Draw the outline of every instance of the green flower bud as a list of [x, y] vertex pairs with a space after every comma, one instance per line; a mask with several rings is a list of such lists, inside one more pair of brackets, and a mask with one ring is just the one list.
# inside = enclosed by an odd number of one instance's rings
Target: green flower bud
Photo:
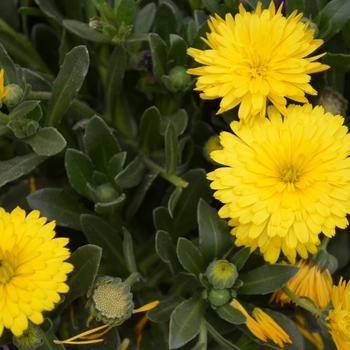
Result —
[[327, 87], [320, 95], [320, 97], [318, 103], [324, 107], [325, 112], [330, 112], [335, 115], [339, 114], [345, 117], [348, 104], [348, 101], [343, 97], [341, 93], [331, 87]]
[[42, 329], [38, 326], [34, 324], [31, 322], [29, 322], [28, 327], [23, 333], [22, 335], [18, 337], [14, 336], [12, 337], [13, 343], [18, 349], [25, 350], [34, 350], [38, 348], [39, 346], [43, 344], [44, 333]]
[[224, 305], [229, 302], [232, 298], [231, 293], [228, 289], [218, 289], [212, 288], [209, 293], [208, 298], [214, 308], [217, 307]]
[[24, 94], [24, 93], [21, 87], [16, 84], [10, 84], [6, 86], [6, 88], [10, 88], [10, 90], [8, 94], [3, 98], [2, 102], [6, 104], [8, 107], [12, 108], [16, 106], [23, 100]]
[[220, 289], [231, 288], [234, 284], [238, 276], [238, 273], [235, 265], [232, 264], [226, 260], [216, 260], [211, 263], [208, 267], [206, 271], [206, 275], [209, 281], [216, 289]]
[[172, 68], [169, 73], [169, 78], [175, 89], [180, 90], [184, 89], [190, 82], [191, 80], [191, 76], [186, 73], [186, 69], [184, 67], [180, 66], [175, 66], [177, 67]]
[[97, 202], [103, 203], [107, 203], [112, 201], [116, 199], [118, 195], [118, 193], [110, 183], [106, 183], [99, 186], [98, 186], [96, 190]]
[[85, 308], [90, 308], [90, 314], [99, 321], [101, 321], [112, 326], [120, 325], [126, 320], [130, 318], [134, 308], [133, 295], [130, 291], [130, 286], [122, 282], [121, 278], [115, 278], [106, 276], [100, 278], [92, 285], [87, 294], [88, 300]]

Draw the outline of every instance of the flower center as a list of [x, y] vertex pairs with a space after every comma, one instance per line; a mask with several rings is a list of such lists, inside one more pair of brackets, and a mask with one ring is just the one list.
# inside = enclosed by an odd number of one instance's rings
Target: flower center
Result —
[[267, 71], [267, 70], [265, 66], [259, 66], [257, 67], [251, 68], [251, 70], [250, 70], [252, 78], [264, 77]]
[[15, 270], [9, 262], [5, 260], [0, 260], [0, 284], [3, 285], [7, 284], [12, 278], [15, 274]]
[[293, 184], [299, 181], [301, 175], [299, 169], [297, 169], [294, 165], [290, 165], [282, 170], [280, 174], [281, 180], [282, 182], [287, 183], [293, 183]]

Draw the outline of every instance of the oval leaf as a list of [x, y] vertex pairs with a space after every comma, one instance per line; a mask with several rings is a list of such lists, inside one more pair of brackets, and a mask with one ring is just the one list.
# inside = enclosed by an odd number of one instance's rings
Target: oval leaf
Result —
[[246, 318], [243, 314], [243, 313], [238, 310], [230, 305], [231, 304], [227, 304], [217, 308], [216, 311], [221, 318], [233, 324], [243, 324], [246, 322]]

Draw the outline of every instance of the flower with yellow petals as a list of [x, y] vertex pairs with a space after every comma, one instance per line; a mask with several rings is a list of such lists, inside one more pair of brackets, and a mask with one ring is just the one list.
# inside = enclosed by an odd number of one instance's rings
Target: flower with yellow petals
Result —
[[239, 13], [233, 18], [231, 14], [226, 14], [225, 20], [216, 15], [215, 19], [211, 17], [208, 23], [211, 31], [204, 40], [210, 48], [209, 50], [188, 49], [187, 53], [204, 66], [188, 69], [187, 73], [199, 76], [195, 90], [202, 91], [201, 98], [206, 99], [222, 98], [218, 115], [240, 104], [238, 114], [240, 119], [252, 123], [256, 116], [265, 117], [267, 100], [271, 101], [284, 116], [287, 112], [286, 107], [286, 98], [299, 102], [308, 102], [304, 94], [318, 95], [310, 84], [310, 73], [321, 72], [330, 67], [315, 61], [325, 54], [307, 57], [317, 49], [324, 41], [314, 38], [314, 30], [308, 30], [309, 23], [301, 22], [302, 14], [295, 11], [287, 18], [281, 14], [281, 5], [276, 13], [275, 4], [271, 1], [269, 8], [262, 11], [262, 5], [259, 1], [254, 13], [247, 12], [241, 3], [239, 7]]
[[0, 72], [0, 103], [2, 99], [9, 93], [10, 90], [9, 86], [5, 91], [4, 84], [4, 69], [1, 69]]
[[[301, 297], [306, 296], [312, 300], [317, 308], [325, 309], [331, 298], [331, 296], [333, 281], [329, 270], [322, 270], [312, 261], [303, 260], [301, 259], [294, 265], [300, 268], [296, 275], [291, 278], [286, 285], [294, 294]], [[270, 303], [274, 301], [283, 305], [293, 301], [281, 290], [278, 291], [274, 292], [270, 300]]]
[[214, 196], [224, 204], [218, 215], [223, 218], [230, 218], [229, 225], [235, 226], [230, 233], [236, 237], [235, 246], [250, 246], [252, 251], [258, 247], [267, 262], [275, 263], [282, 251], [291, 263], [295, 263], [297, 253], [304, 259], [308, 258], [308, 253], [315, 254], [320, 243], [319, 235], [322, 231], [326, 237], [335, 236], [335, 227], [344, 228], [349, 224], [345, 214], [350, 213], [350, 140], [347, 127], [343, 126], [344, 118], [324, 112], [323, 106], [313, 108], [309, 104], [302, 106], [290, 105], [284, 119], [273, 105], [268, 108], [269, 117], [256, 122], [250, 127], [235, 121], [230, 125], [234, 133], [222, 132], [220, 137], [223, 150], [212, 151], [211, 156], [214, 161], [225, 166], [217, 169], [207, 175], [208, 179], [212, 181], [211, 188], [215, 190]]
[[73, 265], [64, 261], [71, 255], [66, 246], [68, 242], [68, 238], [55, 238], [55, 222], [46, 223], [47, 218], [40, 216], [40, 211], [34, 210], [27, 215], [21, 208], [17, 207], [10, 214], [0, 207], [0, 336], [6, 327], [17, 337], [21, 336], [28, 327], [28, 320], [38, 325], [44, 321], [42, 311], [52, 311], [61, 298], [59, 294], [68, 292], [69, 288], [65, 282], [67, 278], [67, 274], [73, 270]]
[[244, 308], [238, 301], [235, 299], [229, 304], [243, 313], [246, 318], [246, 325], [251, 332], [258, 338], [266, 343], [270, 338], [274, 343], [279, 345], [279, 347], [284, 348], [284, 343], [288, 343], [292, 344], [292, 341], [289, 336], [269, 315], [259, 308], [254, 308], [253, 312], [252, 314], [254, 318], [252, 318]]
[[332, 291], [332, 299], [333, 309], [330, 310], [328, 315], [325, 320], [328, 321], [329, 330], [331, 334], [333, 340], [336, 345], [338, 350], [350, 350], [350, 283], [343, 280], [341, 276], [338, 286], [334, 285]]

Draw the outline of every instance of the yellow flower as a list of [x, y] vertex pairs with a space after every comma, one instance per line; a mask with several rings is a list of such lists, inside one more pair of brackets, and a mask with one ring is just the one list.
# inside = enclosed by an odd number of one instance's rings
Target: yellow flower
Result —
[[204, 66], [187, 70], [188, 74], [199, 75], [195, 90], [204, 92], [199, 96], [204, 99], [211, 99], [222, 98], [218, 114], [227, 111], [241, 103], [238, 113], [240, 119], [245, 120], [250, 124], [258, 114], [262, 119], [266, 112], [267, 99], [271, 101], [284, 116], [286, 112], [286, 97], [294, 101], [306, 103], [305, 93], [317, 95], [316, 91], [311, 87], [309, 74], [326, 70], [330, 67], [314, 61], [325, 54], [312, 57], [305, 58], [322, 45], [323, 41], [314, 39], [314, 30], [308, 30], [309, 23], [300, 22], [303, 14], [295, 11], [286, 19], [281, 13], [281, 7], [276, 11], [272, 0], [267, 10], [261, 10], [261, 2], [258, 2], [257, 7], [254, 13], [247, 12], [241, 3], [239, 7], [239, 13], [233, 18], [231, 14], [226, 14], [225, 21], [216, 14], [216, 18], [211, 17], [208, 23], [211, 31], [204, 40], [211, 49], [202, 51], [194, 48], [189, 48], [187, 53]]
[[271, 263], [276, 262], [282, 251], [291, 263], [295, 263], [297, 253], [306, 260], [308, 253], [315, 254], [320, 243], [319, 236], [321, 231], [328, 237], [334, 236], [336, 227], [344, 228], [349, 224], [345, 214], [350, 213], [350, 140], [347, 127], [343, 126], [344, 118], [324, 112], [323, 107], [307, 105], [302, 106], [290, 105], [284, 119], [273, 105], [268, 108], [269, 117], [255, 123], [250, 127], [232, 121], [230, 126], [236, 135], [223, 131], [220, 136], [223, 149], [210, 153], [213, 160], [226, 166], [217, 169], [206, 176], [212, 181], [211, 188], [215, 190], [214, 196], [225, 205], [218, 211], [221, 218], [231, 218], [229, 225], [236, 226], [231, 232], [236, 238], [235, 245], [240, 246], [250, 246], [252, 251], [258, 247], [266, 260]]
[[39, 216], [41, 212], [34, 210], [26, 216], [26, 212], [17, 206], [10, 214], [0, 207], [0, 336], [3, 332], [4, 327], [10, 329], [13, 334], [18, 337], [28, 328], [28, 319], [35, 324], [43, 323], [42, 311], [51, 311], [60, 300], [60, 293], [65, 293], [70, 289], [65, 283], [68, 273], [72, 271], [73, 267], [70, 263], [64, 262], [71, 254], [65, 246], [68, 242], [68, 238], [55, 238], [55, 222], [46, 223], [47, 219]]
[[329, 330], [331, 334], [333, 340], [336, 345], [338, 350], [350, 350], [350, 283], [345, 281], [344, 282], [341, 276], [338, 286], [334, 285], [332, 291], [332, 299], [333, 309], [329, 311], [329, 315], [325, 318], [329, 325]]
[[232, 306], [242, 312], [247, 319], [246, 324], [248, 328], [256, 337], [265, 342], [267, 342], [269, 338], [276, 344], [277, 344], [282, 348], [284, 348], [284, 343], [288, 343], [292, 344], [292, 341], [287, 333], [266, 313], [259, 308], [254, 308], [253, 313], [252, 312], [254, 318], [251, 317], [240, 303], [235, 299], [229, 304]]
[[[333, 281], [330, 273], [327, 269], [322, 271], [313, 261], [309, 262], [306, 260], [300, 260], [294, 265], [300, 268], [296, 275], [290, 279], [286, 285], [296, 296], [306, 296], [312, 300], [317, 308], [325, 309], [327, 305], [331, 301], [331, 296]], [[282, 306], [293, 301], [281, 290], [274, 292], [269, 302], [280, 302]]]
[[1, 69], [0, 72], [0, 101], [9, 93], [10, 89], [9, 86], [5, 91], [4, 84], [4, 69]]

